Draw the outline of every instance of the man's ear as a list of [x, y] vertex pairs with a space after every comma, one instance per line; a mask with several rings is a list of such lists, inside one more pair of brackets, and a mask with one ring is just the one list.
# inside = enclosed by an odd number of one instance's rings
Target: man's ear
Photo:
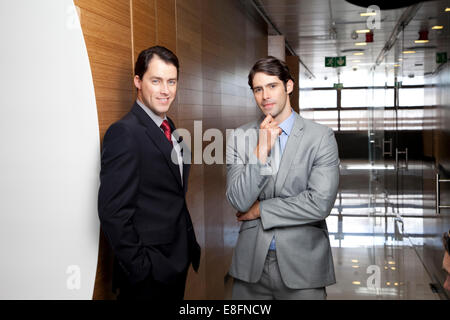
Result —
[[141, 90], [141, 84], [142, 82], [139, 76], [137, 75], [135, 75], [134, 79], [134, 83], [135, 87], [139, 90]]
[[286, 84], [286, 88], [287, 94], [290, 94], [293, 90], [294, 86], [294, 82], [290, 79], [289, 79]]

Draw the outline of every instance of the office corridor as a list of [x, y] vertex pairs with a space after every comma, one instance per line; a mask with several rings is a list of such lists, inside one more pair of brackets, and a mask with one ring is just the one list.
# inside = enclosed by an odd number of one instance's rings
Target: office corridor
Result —
[[[232, 280], [229, 271], [242, 223], [236, 220], [236, 210], [227, 199], [226, 146], [230, 131], [258, 119], [276, 103], [317, 124], [328, 136], [336, 156], [331, 129], [336, 139], [340, 162], [340, 181], [335, 205], [326, 219], [337, 283], [327, 288], [329, 300], [449, 300], [450, 291], [444, 289], [447, 272], [443, 270], [444, 249], [441, 235], [450, 230], [450, 0], [417, 1], [335, 0], [20, 0], [1, 0], [0, 5], [1, 60], [0, 135], [2, 150], [0, 160], [1, 215], [0, 232], [0, 299], [76, 299], [115, 300], [118, 295], [113, 290], [113, 265], [119, 251], [130, 247], [143, 259], [144, 271], [138, 266], [139, 279], [152, 279], [150, 254], [172, 243], [181, 233], [139, 218], [150, 214], [178, 223], [177, 214], [189, 212], [188, 232], [193, 232], [201, 250], [197, 271], [189, 267], [184, 298], [188, 300], [230, 300]], [[166, 135], [170, 142], [164, 158], [175, 175], [168, 180], [183, 191], [178, 210], [164, 188], [158, 187], [144, 194], [161, 206], [121, 206], [124, 216], [114, 214], [128, 229], [117, 227], [118, 238], [131, 235], [129, 244], [111, 246], [99, 219], [99, 190], [103, 139], [108, 129], [130, 112], [139, 92], [140, 77], [134, 68], [140, 53], [154, 46], [168, 48], [176, 57], [176, 77], [172, 75], [170, 100], [164, 91], [157, 101], [165, 104], [163, 115], [175, 125]], [[296, 245], [308, 241], [322, 244], [329, 262], [329, 251], [323, 219], [332, 203], [328, 195], [334, 194], [337, 161], [332, 162], [333, 177], [319, 176], [320, 183], [308, 185], [317, 153], [308, 152], [323, 145], [315, 141], [304, 153], [301, 140], [293, 140], [289, 149], [299, 153], [289, 170], [298, 170], [297, 175], [286, 175], [291, 181], [293, 194], [280, 192], [291, 188], [281, 183], [268, 200], [263, 190], [251, 199], [287, 203], [294, 198], [297, 211], [279, 208], [282, 219], [291, 214], [290, 222], [266, 230], [310, 224], [321, 224], [320, 241], [305, 231], [307, 241], [286, 240], [297, 259], [304, 248]], [[292, 79], [286, 81], [262, 70], [258, 75], [282, 81], [274, 95], [261, 104], [248, 76], [256, 62], [269, 56], [276, 57]], [[175, 138], [174, 127], [183, 137], [187, 151], [180, 174], [169, 160], [173, 139], [181, 143], [181, 137]], [[151, 183], [166, 181], [153, 163], [141, 173]], [[295, 275], [300, 258], [294, 263], [285, 263]], [[130, 201], [148, 203], [134, 193]], [[133, 187], [126, 185], [119, 190], [133, 192]], [[306, 160], [310, 166], [308, 175], [303, 172]], [[116, 178], [115, 183], [139, 180]], [[157, 76], [151, 84], [156, 86], [163, 77]], [[320, 136], [310, 129], [311, 141]], [[142, 137], [154, 144], [153, 135]], [[142, 101], [145, 113], [152, 108]], [[320, 191], [329, 187], [333, 193]]]

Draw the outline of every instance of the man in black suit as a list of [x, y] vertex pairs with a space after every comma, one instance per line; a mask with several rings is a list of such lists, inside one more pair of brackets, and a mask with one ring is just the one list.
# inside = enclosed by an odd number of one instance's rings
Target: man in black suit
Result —
[[176, 129], [173, 123], [166, 115], [176, 95], [179, 67], [178, 59], [169, 49], [159, 46], [154, 46], [141, 52], [136, 62], [134, 82], [137, 89], [137, 99], [130, 112], [117, 122], [110, 126], [105, 135], [102, 150], [98, 208], [102, 229], [115, 255], [113, 278], [113, 290], [121, 289], [117, 299], [164, 299], [183, 300], [188, 268], [191, 262], [195, 271], [199, 270], [200, 248], [197, 242], [186, 203], [186, 196], [189, 169], [189, 165], [182, 161], [183, 147], [181, 140], [172, 132]]

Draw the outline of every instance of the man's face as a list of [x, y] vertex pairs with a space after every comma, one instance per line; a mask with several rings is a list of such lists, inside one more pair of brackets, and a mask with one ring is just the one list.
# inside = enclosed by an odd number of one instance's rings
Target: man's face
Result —
[[443, 261], [443, 269], [447, 272], [446, 279], [444, 283], [444, 288], [449, 291], [450, 291], [450, 256], [446, 250], [445, 253]]
[[163, 118], [168, 111], [176, 95], [177, 87], [177, 69], [174, 65], [167, 63], [155, 55], [154, 55], [148, 65], [147, 70], [141, 79], [136, 75], [133, 82], [138, 90], [138, 99], [141, 101], [156, 114]]
[[282, 81], [276, 76], [269, 75], [262, 72], [257, 72], [253, 78], [253, 91], [256, 102], [261, 110], [266, 116], [270, 113], [275, 118], [284, 111], [289, 102], [289, 93], [291, 93], [293, 89], [293, 83], [290, 79], [286, 84], [286, 88]]

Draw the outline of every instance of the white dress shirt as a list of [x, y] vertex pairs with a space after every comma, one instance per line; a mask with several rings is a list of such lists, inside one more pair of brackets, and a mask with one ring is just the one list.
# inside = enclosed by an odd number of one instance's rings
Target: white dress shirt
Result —
[[[166, 116], [162, 118], [154, 113], [154, 112], [147, 107], [138, 99], [137, 98], [136, 102], [149, 116], [155, 123], [160, 129], [163, 133], [164, 132], [162, 128], [161, 127], [162, 122], [168, 118]], [[183, 185], [183, 167], [182, 150], [180, 145], [173, 135], [174, 134], [171, 134], [171, 138], [173, 145], [173, 147], [177, 155], [178, 160], [178, 164], [181, 178], [181, 182]]]

